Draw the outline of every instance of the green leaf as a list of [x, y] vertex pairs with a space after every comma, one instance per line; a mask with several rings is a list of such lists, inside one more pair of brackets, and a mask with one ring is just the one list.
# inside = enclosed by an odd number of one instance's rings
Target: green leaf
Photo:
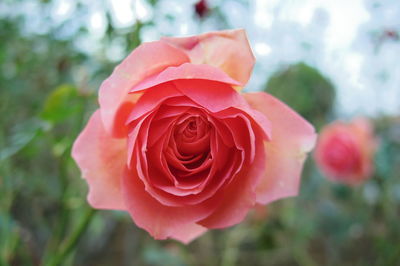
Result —
[[2, 147], [0, 151], [0, 161], [10, 157], [15, 154], [22, 149], [31, 142], [31, 141], [39, 132], [43, 127], [43, 123], [35, 119], [31, 119], [17, 125], [12, 129], [12, 133], [10, 138], [6, 142], [5, 147]]
[[41, 116], [45, 120], [54, 123], [56, 123], [64, 120], [72, 115], [76, 113], [81, 109], [81, 105], [78, 100], [78, 93], [76, 88], [71, 85], [65, 84], [59, 86], [47, 97]]

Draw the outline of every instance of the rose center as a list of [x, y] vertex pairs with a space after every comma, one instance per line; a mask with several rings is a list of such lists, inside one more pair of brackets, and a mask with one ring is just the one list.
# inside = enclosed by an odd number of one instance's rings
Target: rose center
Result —
[[189, 155], [193, 156], [200, 155], [204, 153], [208, 153], [210, 149], [210, 127], [209, 123], [206, 119], [202, 114], [185, 114], [178, 121], [174, 130], [174, 137], [177, 149], [182, 155]]
[[188, 130], [196, 130], [197, 129], [197, 125], [196, 121], [191, 121], [188, 126]]

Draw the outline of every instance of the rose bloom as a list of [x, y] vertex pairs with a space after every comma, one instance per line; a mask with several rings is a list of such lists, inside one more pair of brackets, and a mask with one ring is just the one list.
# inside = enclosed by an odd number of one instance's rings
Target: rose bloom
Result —
[[331, 180], [350, 185], [356, 185], [361, 183], [370, 177], [373, 171], [373, 157], [376, 146], [376, 141], [373, 134], [373, 130], [369, 121], [363, 118], [359, 118], [349, 123], [345, 123], [341, 121], [336, 121], [323, 128], [320, 134], [315, 152], [315, 157], [317, 164], [323, 173]]
[[129, 212], [134, 222], [157, 239], [173, 238], [187, 243], [209, 229], [232, 226], [242, 221], [248, 212], [256, 203], [263, 204], [285, 197], [294, 196], [298, 193], [301, 171], [306, 155], [313, 147], [316, 137], [313, 127], [295, 112], [277, 99], [266, 93], [240, 93], [250, 76], [255, 61], [244, 30], [230, 30], [180, 38], [164, 38], [159, 41], [144, 43], [133, 51], [102, 84], [99, 90], [99, 109], [93, 114], [85, 128], [74, 143], [72, 154], [89, 186], [88, 201], [93, 208], [123, 210]]

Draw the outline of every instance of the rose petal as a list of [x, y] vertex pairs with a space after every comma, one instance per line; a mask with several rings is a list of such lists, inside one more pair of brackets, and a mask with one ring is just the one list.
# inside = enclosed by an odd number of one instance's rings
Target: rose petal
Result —
[[231, 77], [245, 85], [249, 79], [255, 60], [248, 42], [246, 34], [243, 29], [237, 29], [206, 33], [201, 35], [188, 37], [178, 38], [165, 37], [161, 40], [179, 48], [189, 56], [192, 63], [199, 64], [207, 64], [221, 69]]
[[133, 87], [129, 92], [139, 92], [163, 83], [179, 79], [195, 79], [216, 81], [233, 85], [237, 86], [242, 84], [231, 78], [225, 73], [219, 69], [208, 65], [202, 64], [196, 65], [188, 63], [185, 63], [181, 65], [176, 67], [169, 67], [165, 70], [158, 74], [156, 74], [145, 79]]
[[243, 97], [238, 93], [230, 86], [226, 84], [218, 82], [206, 80], [177, 80], [172, 82], [180, 92], [188, 97], [194, 101], [194, 102], [212, 112], [218, 112], [225, 109], [233, 107], [241, 107], [245, 108], [247, 104]]
[[101, 112], [101, 116], [106, 130], [115, 137], [122, 137], [126, 135], [127, 131], [125, 125], [125, 120], [132, 105], [129, 103], [136, 100], [137, 96], [132, 94], [128, 94], [129, 90], [136, 84], [145, 78], [163, 70], [170, 66], [177, 66], [189, 61], [189, 58], [181, 51], [164, 42], [158, 41], [157, 42], [145, 43], [136, 48], [122, 63], [115, 68], [113, 73], [102, 84], [99, 90], [99, 100]]
[[187, 224], [183, 225], [175, 232], [170, 236], [172, 238], [180, 241], [184, 243], [185, 244], [189, 244], [190, 242], [206, 232], [207, 230], [208, 229], [195, 223], [192, 224]]
[[97, 110], [90, 119], [87, 125], [75, 142], [72, 149], [72, 156], [77, 163], [82, 173], [83, 178], [87, 180], [89, 186], [88, 201], [94, 208], [105, 209], [116, 209], [125, 210], [126, 208], [122, 199], [121, 188], [121, 180], [126, 161], [126, 139], [115, 139], [109, 136], [105, 130], [102, 123], [99, 110]]
[[168, 99], [173, 98], [178, 96], [182, 96], [182, 94], [176, 87], [172, 82], [167, 82], [151, 88], [149, 89], [143, 94], [135, 105], [126, 121], [126, 125], [137, 119], [143, 116], [149, 112], [160, 106], [162, 103]]
[[187, 230], [192, 228], [188, 226], [210, 215], [215, 210], [215, 203], [212, 201], [205, 201], [198, 205], [187, 207], [171, 207], [163, 205], [160, 203], [146, 192], [143, 184], [135, 171], [130, 171], [126, 169], [123, 176], [123, 184], [122, 189], [123, 197], [126, 203], [127, 208], [132, 218], [138, 226], [146, 230], [156, 239], [165, 239], [169, 237], [174, 237], [178, 239], [188, 240], [194, 235], [198, 234], [199, 228], [195, 228], [196, 230], [193, 235], [188, 235], [188, 239], [183, 239], [182, 232], [183, 229]]
[[316, 136], [314, 129], [309, 123], [287, 106], [272, 96], [262, 92], [258, 93], [250, 93], [244, 94], [245, 98], [252, 107], [261, 112], [271, 121], [272, 129], [272, 137], [271, 141], [265, 144], [266, 156], [266, 170], [265, 174], [256, 190], [257, 194], [257, 202], [264, 204], [285, 197], [298, 195], [299, 185], [302, 167], [307, 153], [314, 147]]
[[[235, 114], [225, 114], [224, 122], [228, 127], [230, 132], [232, 132], [233, 139], [236, 145], [235, 146], [240, 150], [246, 152], [246, 160], [251, 162], [254, 160], [255, 152], [255, 137], [251, 123], [247, 117], [240, 112]], [[224, 112], [217, 114], [221, 116]]]

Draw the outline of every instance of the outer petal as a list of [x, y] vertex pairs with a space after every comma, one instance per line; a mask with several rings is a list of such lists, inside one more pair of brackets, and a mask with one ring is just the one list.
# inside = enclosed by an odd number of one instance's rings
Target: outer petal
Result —
[[313, 126], [287, 106], [272, 96], [262, 92], [258, 93], [252, 93], [244, 94], [244, 97], [253, 108], [263, 113], [271, 121], [272, 129], [272, 141], [265, 143], [266, 155], [266, 172], [256, 190], [257, 194], [257, 202], [264, 204], [285, 197], [298, 195], [301, 172], [306, 155], [314, 146], [316, 140], [316, 136]]
[[170, 81], [182, 79], [190, 80], [196, 79], [214, 81], [216, 81], [233, 85], [242, 85], [231, 78], [225, 73], [219, 69], [208, 65], [202, 64], [196, 64], [185, 63], [181, 65], [176, 67], [170, 67], [160, 73], [150, 77], [137, 84], [130, 92], [137, 92], [142, 91], [148, 88]]
[[225, 109], [232, 107], [244, 108], [248, 106], [246, 102], [241, 95], [234, 90], [231, 86], [226, 84], [213, 81], [205, 80], [178, 80], [173, 82], [177, 89], [183, 94], [188, 97], [196, 103], [204, 107], [208, 110], [212, 112], [218, 112]]
[[94, 208], [105, 209], [117, 209], [126, 210], [125, 205], [122, 199], [121, 188], [121, 180], [126, 161], [126, 139], [115, 139], [109, 136], [105, 130], [102, 123], [99, 110], [97, 110], [90, 119], [86, 127], [81, 133], [75, 142], [72, 149], [72, 156], [80, 168], [82, 175], [87, 181], [89, 185], [88, 201]]
[[101, 112], [101, 116], [106, 130], [111, 133], [114, 137], [122, 137], [126, 136], [125, 118], [127, 118], [137, 96], [128, 93], [133, 86], [145, 78], [163, 70], [170, 66], [177, 66], [189, 61], [189, 58], [181, 51], [164, 42], [158, 41], [157, 42], [145, 43], [134, 50], [127, 58], [123, 60], [121, 64], [117, 66], [111, 76], [102, 83], [99, 92], [99, 100]]
[[201, 35], [181, 38], [163, 38], [162, 41], [172, 44], [187, 53], [192, 63], [199, 64], [208, 64], [217, 67], [221, 69], [234, 79], [237, 80], [243, 84], [246, 84], [249, 79], [255, 60], [248, 42], [245, 31], [241, 29], [206, 33]]
[[156, 200], [145, 190], [144, 185], [137, 175], [137, 172], [126, 169], [123, 178], [123, 183], [122, 190], [124, 199], [127, 205], [127, 209], [131, 215], [136, 224], [150, 233], [156, 239], [176, 238], [184, 242], [188, 242], [201, 233], [202, 229], [192, 224], [210, 215], [215, 209], [215, 201], [204, 202], [198, 205], [189, 207], [172, 207], [163, 205]]
[[182, 226], [175, 232], [171, 235], [171, 238], [173, 238], [182, 242], [186, 244], [190, 243], [190, 242], [206, 232], [207, 230], [208, 229], [195, 223], [192, 224], [189, 224]]

